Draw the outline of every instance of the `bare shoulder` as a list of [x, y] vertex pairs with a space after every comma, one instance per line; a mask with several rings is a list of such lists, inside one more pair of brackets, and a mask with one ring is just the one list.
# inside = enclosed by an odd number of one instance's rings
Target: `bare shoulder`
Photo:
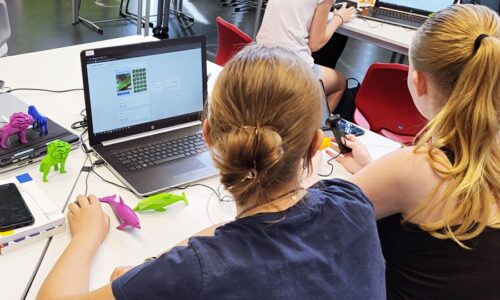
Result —
[[374, 161], [353, 176], [352, 181], [359, 186], [372, 201], [375, 207], [377, 217], [381, 218], [396, 213], [405, 213], [411, 211], [430, 195], [434, 189], [441, 181], [439, 174], [434, 171], [430, 163], [427, 149], [421, 148], [417, 150], [413, 147], [405, 147]]

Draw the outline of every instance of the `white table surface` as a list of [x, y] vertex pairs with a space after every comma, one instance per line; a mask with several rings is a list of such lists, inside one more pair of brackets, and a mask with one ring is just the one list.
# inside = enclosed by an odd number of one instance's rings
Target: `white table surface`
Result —
[[372, 20], [368, 20], [357, 17], [352, 20], [343, 24], [336, 32], [354, 38], [371, 43], [386, 49], [407, 55], [411, 42], [416, 30], [406, 28], [399, 26], [393, 25]]
[[[24, 87], [63, 90], [61, 89], [82, 88], [82, 81], [79, 54], [84, 49], [157, 40], [152, 37], [130, 36], [121, 38], [19, 55], [0, 58], [0, 78], [5, 81], [5, 86], [13, 88], [20, 88]], [[35, 271], [48, 241], [44, 240], [8, 254], [0, 256], [0, 299], [4, 300], [17, 299], [21, 298]], [[61, 210], [65, 207], [70, 196], [75, 185], [86, 157], [80, 149], [72, 151], [67, 159], [66, 166], [67, 173], [63, 175], [50, 171], [47, 184], [42, 182], [38, 163], [0, 174], [0, 179], [6, 179], [23, 173], [28, 172], [42, 189]], [[12, 94], [27, 103], [36, 105], [38, 109], [57, 123], [79, 135], [82, 131], [70, 130], [70, 124], [81, 119], [80, 112], [84, 107], [84, 97], [82, 91], [77, 91], [59, 94], [34, 91], [19, 91]], [[222, 69], [218, 66], [209, 62], [207, 66], [208, 72], [215, 73]], [[216, 76], [212, 75], [209, 81], [209, 90], [215, 80]], [[85, 189], [77, 188], [74, 193], [83, 193]], [[96, 179], [91, 177], [90, 182]]]
[[[160, 253], [197, 232], [213, 224], [233, 219], [235, 215], [235, 207], [233, 203], [221, 203], [209, 189], [202, 187], [193, 187], [185, 190], [190, 205], [180, 204], [170, 208], [165, 213], [139, 213], [142, 228], [138, 230], [120, 231], [115, 228], [118, 224], [117, 220], [112, 211], [107, 205], [103, 205], [104, 209], [111, 217], [111, 230], [99, 250], [91, 268], [90, 288], [94, 289], [108, 282], [109, 277], [115, 266], [139, 264], [147, 257]], [[116, 39], [9, 57], [0, 59], [0, 78], [11, 88], [28, 87], [59, 89], [80, 88], [82, 84], [79, 57], [79, 52], [83, 49], [153, 40], [139, 35]], [[68, 231], [54, 237], [44, 253], [47, 241], [39, 242], [4, 256], [0, 256], [0, 293], [2, 300], [18, 299], [22, 297], [25, 290], [36, 270], [40, 259], [44, 256], [26, 298], [34, 299], [44, 279], [70, 240], [70, 235]], [[67, 163], [68, 173], [63, 175], [50, 173], [48, 183], [42, 183], [36, 164], [0, 175], [0, 180], [28, 171], [59, 208], [64, 209], [68, 200], [73, 201], [77, 195], [84, 193], [86, 173], [79, 174], [86, 157], [81, 150], [75, 150], [70, 153]], [[70, 124], [80, 119], [79, 113], [84, 107], [84, 100], [82, 91], [59, 94], [40, 92], [19, 92], [14, 95], [30, 104], [35, 104], [41, 111], [64, 127], [69, 128]], [[134, 206], [140, 200], [131, 193], [104, 182], [91, 173], [88, 182], [89, 193], [104, 196], [115, 194], [121, 195], [129, 206]], [[372, 156], [377, 158], [398, 148], [398, 144], [374, 133], [368, 132], [361, 139], [367, 145]], [[208, 62], [207, 69], [211, 75], [208, 86], [210, 92], [221, 67]], [[121, 184], [105, 166], [95, 168], [97, 172], [105, 178], [116, 183]], [[319, 155], [317, 159], [317, 170], [321, 173], [329, 172], [330, 167], [324, 164], [326, 160]], [[350, 174], [339, 165], [335, 164], [332, 176], [346, 178]], [[217, 189], [220, 184], [216, 176], [197, 182], [206, 184]], [[313, 177], [308, 180], [314, 182], [319, 177]], [[182, 191], [173, 190], [174, 194]]]

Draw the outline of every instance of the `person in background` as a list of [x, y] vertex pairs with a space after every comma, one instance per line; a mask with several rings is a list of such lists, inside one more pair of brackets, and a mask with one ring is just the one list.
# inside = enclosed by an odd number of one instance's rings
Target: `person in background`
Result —
[[[330, 110], [333, 111], [339, 103], [346, 88], [346, 81], [344, 76], [336, 70], [323, 66], [314, 64], [314, 60], [311, 54], [321, 49], [329, 41], [336, 30], [344, 23], [353, 19], [356, 11], [354, 7], [346, 8], [345, 3], [339, 10], [335, 10], [330, 21], [328, 16], [334, 2], [334, 0], [269, 0], [260, 29], [257, 35], [257, 43], [270, 47], [274, 47], [278, 46], [290, 49], [306, 61], [323, 83], [327, 97]], [[346, 45], [338, 45], [341, 48]]]
[[337, 160], [353, 173], [352, 182], [360, 186], [374, 204], [378, 222], [378, 228], [386, 264], [387, 299], [500, 299], [500, 291], [500, 178], [500, 18], [495, 12], [481, 5], [454, 5], [435, 14], [417, 31], [411, 46], [408, 86], [416, 107], [429, 121], [415, 146], [402, 149], [373, 162], [363, 146], [355, 137], [349, 136], [346, 142], [353, 150], [351, 154], [340, 156]]
[[339, 179], [320, 182], [313, 188], [303, 189], [301, 179], [312, 169], [312, 158], [319, 150], [323, 136], [317, 125], [321, 114], [321, 87], [309, 66], [290, 50], [252, 45], [239, 52], [224, 68], [217, 79], [203, 127], [203, 132], [216, 166], [220, 171], [220, 180], [234, 198], [238, 215], [234, 221], [216, 228], [210, 228], [153, 260], [131, 269], [121, 269], [114, 273], [112, 283], [89, 293], [88, 286], [90, 265], [109, 228], [109, 218], [103, 213], [96, 196], [78, 196], [79, 205], [69, 204], [68, 219], [72, 234], [72, 240], [46, 279], [38, 294], [38, 299], [312, 299], [385, 299], [384, 263], [377, 233], [373, 206], [356, 185]]

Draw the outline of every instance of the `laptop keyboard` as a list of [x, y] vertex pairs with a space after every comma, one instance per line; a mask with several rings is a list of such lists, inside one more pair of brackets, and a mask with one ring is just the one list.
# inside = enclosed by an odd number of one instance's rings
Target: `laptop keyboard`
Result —
[[380, 8], [374, 7], [373, 10], [373, 14], [374, 16], [379, 15], [398, 19], [417, 23], [422, 24], [427, 20], [427, 18], [414, 15], [401, 12], [397, 11]]
[[136, 171], [141, 169], [150, 167], [181, 158], [199, 154], [207, 150], [207, 148], [201, 133], [197, 133], [197, 134], [181, 137], [175, 139], [149, 144], [119, 152], [112, 154], [130, 171]]

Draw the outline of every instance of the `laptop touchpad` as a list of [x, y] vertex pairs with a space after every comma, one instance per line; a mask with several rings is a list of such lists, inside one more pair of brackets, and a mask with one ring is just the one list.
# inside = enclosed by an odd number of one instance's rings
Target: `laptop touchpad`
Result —
[[175, 169], [177, 174], [172, 177], [177, 179], [192, 175], [198, 173], [195, 171], [197, 171], [206, 167], [206, 165], [204, 164], [199, 160], [195, 158], [191, 158], [193, 159], [187, 159], [177, 163], [169, 164], [168, 166], [169, 170], [171, 168]]

